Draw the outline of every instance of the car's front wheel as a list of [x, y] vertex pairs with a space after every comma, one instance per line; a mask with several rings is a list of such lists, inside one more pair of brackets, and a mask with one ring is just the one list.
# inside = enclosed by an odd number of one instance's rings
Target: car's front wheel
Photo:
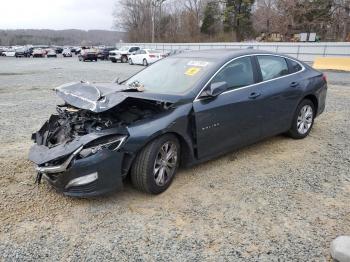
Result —
[[129, 65], [133, 65], [133, 62], [131, 58], [129, 58], [128, 63], [129, 61]]
[[179, 165], [180, 155], [180, 145], [178, 139], [173, 134], [166, 134], [152, 141], [139, 152], [131, 169], [131, 179], [134, 186], [138, 189], [147, 193], [158, 194], [164, 192], [170, 185], [175, 175]]
[[310, 132], [314, 122], [315, 112], [315, 106], [312, 101], [308, 99], [304, 99], [298, 106], [294, 115], [292, 125], [289, 131], [288, 130], [288, 135], [295, 139], [301, 139], [306, 137]]

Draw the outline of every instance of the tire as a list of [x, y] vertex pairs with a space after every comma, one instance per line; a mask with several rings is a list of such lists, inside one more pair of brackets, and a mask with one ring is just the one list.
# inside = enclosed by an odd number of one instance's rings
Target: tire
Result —
[[148, 63], [146, 59], [143, 59], [143, 66], [148, 66]]
[[293, 118], [291, 127], [287, 134], [291, 137], [295, 139], [302, 139], [309, 135], [314, 123], [315, 113], [315, 106], [313, 102], [312, 101], [308, 99], [303, 99], [299, 104], [296, 110]]
[[113, 59], [112, 61], [111, 59], [112, 63], [117, 63], [117, 61]]
[[[145, 146], [138, 154], [131, 168], [131, 180], [134, 187], [141, 191], [153, 194], [158, 194], [164, 192], [170, 185], [175, 175], [179, 165], [180, 157], [180, 145], [178, 139], [173, 134], [166, 134], [154, 140]], [[172, 158], [168, 160], [163, 161], [170, 152], [172, 152]], [[168, 152], [165, 155], [161, 153], [162, 150]]]
[[126, 56], [122, 56], [121, 58], [121, 62], [124, 63], [128, 62], [128, 60]]
[[129, 63], [129, 65], [133, 65], [132, 59], [130, 57], [128, 61]]

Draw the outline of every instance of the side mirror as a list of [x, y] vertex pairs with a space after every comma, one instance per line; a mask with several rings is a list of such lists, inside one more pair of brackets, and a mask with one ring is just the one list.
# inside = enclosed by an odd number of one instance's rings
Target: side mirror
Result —
[[215, 97], [219, 95], [225, 91], [227, 90], [227, 82], [223, 81], [221, 82], [219, 82], [211, 83], [209, 88], [204, 95], [204, 96]]
[[135, 51], [130, 54], [134, 55], [136, 54], [136, 53]]

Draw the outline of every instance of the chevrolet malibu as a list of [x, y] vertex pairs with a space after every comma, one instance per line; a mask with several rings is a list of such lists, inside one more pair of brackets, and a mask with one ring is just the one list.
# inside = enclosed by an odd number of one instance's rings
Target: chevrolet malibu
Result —
[[132, 183], [137, 189], [154, 194], [161, 193], [169, 187], [180, 165], [187, 166], [199, 163], [230, 151], [272, 136], [284, 133], [295, 139], [305, 138], [312, 128], [315, 118], [324, 111], [327, 88], [326, 77], [320, 72], [315, 70], [306, 64], [288, 56], [254, 50], [229, 50], [225, 49], [182, 53], [162, 60], [121, 82], [96, 84], [82, 81], [63, 85], [56, 89], [56, 93], [65, 102], [57, 106], [57, 110], [32, 137], [35, 143], [30, 150], [28, 158], [36, 164], [38, 183], [43, 177], [57, 190], [71, 196], [93, 196], [121, 189], [125, 178], [130, 175]]

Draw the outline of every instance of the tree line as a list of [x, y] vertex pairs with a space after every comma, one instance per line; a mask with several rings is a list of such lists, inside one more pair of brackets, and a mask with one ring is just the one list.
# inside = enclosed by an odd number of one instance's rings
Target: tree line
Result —
[[324, 41], [350, 41], [350, 0], [215, 0], [119, 0], [119, 4], [114, 13], [116, 28], [122, 28], [126, 33], [130, 42], [149, 42], [153, 40], [157, 42], [202, 42], [225, 41], [240, 41], [253, 40], [258, 36], [276, 33], [282, 36], [282, 40], [290, 41], [295, 34], [304, 32], [308, 33], [315, 32]]
[[44, 45], [81, 45], [85, 43], [89, 45], [111, 45], [115, 46], [116, 43], [124, 39], [125, 33], [113, 31], [101, 30], [91, 30], [87, 31], [74, 29], [64, 30], [33, 29], [19, 29], [15, 30], [0, 30], [0, 46], [27, 45], [37, 45], [35, 44]]

